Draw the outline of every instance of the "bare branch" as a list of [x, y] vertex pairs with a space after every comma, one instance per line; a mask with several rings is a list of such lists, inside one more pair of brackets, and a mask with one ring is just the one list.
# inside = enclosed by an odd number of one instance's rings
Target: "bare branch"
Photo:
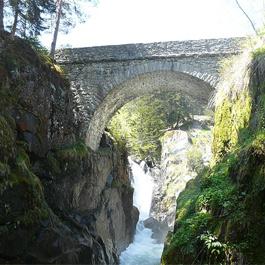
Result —
[[252, 27], [256, 34], [257, 36], [258, 34], [258, 33], [252, 20], [251, 19], [239, 3], [238, 0], [235, 0], [236, 3], [239, 8], [244, 14], [250, 23]]

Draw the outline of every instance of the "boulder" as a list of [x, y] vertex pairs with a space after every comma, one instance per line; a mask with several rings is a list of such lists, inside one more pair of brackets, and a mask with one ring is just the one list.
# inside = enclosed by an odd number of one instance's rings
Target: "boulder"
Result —
[[152, 217], [147, 218], [149, 219], [144, 220], [144, 222], [143, 222], [145, 227], [151, 229], [153, 233], [152, 236], [152, 238], [156, 240], [157, 243], [164, 243], [166, 237], [169, 230], [169, 228], [166, 222], [160, 222], [154, 218]]

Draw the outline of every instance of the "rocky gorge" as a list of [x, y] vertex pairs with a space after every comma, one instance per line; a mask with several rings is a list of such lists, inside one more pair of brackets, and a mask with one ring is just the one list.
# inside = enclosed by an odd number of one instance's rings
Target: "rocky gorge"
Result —
[[[44, 50], [31, 40], [13, 39], [5, 32], [0, 38], [0, 264], [82, 264], [103, 265], [120, 264], [119, 258], [126, 249], [132, 251], [129, 255], [133, 264], [157, 264], [161, 254], [165, 242], [161, 261], [162, 265], [181, 264], [230, 264], [236, 265], [263, 264], [265, 244], [263, 233], [265, 227], [264, 216], [264, 161], [265, 156], [264, 115], [265, 104], [264, 89], [265, 66], [264, 48], [252, 48], [227, 62], [223, 77], [214, 100], [214, 120], [209, 110], [201, 106], [191, 114], [187, 105], [191, 100], [184, 100], [174, 91], [166, 95], [149, 97], [140, 102], [140, 112], [132, 115], [135, 102], [113, 124], [119, 129], [124, 126], [130, 146], [118, 129], [114, 135], [107, 127], [96, 151], [91, 150], [86, 144], [82, 112], [76, 95], [72, 90], [65, 71], [53, 62]], [[152, 198], [139, 222], [139, 211], [134, 205], [133, 172], [139, 172], [138, 185], [144, 197], [154, 186]], [[135, 253], [142, 249], [148, 251], [154, 262], [144, 252], [144, 260], [136, 260]], [[128, 162], [128, 153], [135, 151], [140, 158]], [[148, 245], [140, 241], [148, 237]], [[133, 248], [128, 247], [132, 242], [136, 243]], [[128, 124], [134, 126], [134, 130], [128, 128]], [[124, 257], [122, 265], [129, 261]], [[142, 182], [146, 176], [148, 181]], [[137, 202], [140, 210], [141, 202]]]
[[151, 229], [153, 233], [152, 236], [156, 241], [158, 243], [164, 243], [167, 233], [173, 230], [175, 222], [176, 208], [176, 201], [180, 193], [185, 190], [186, 185], [190, 180], [195, 178], [200, 170], [205, 166], [209, 165], [211, 157], [211, 148], [212, 136], [213, 120], [212, 116], [194, 115], [192, 122], [180, 129], [171, 130], [164, 133], [161, 139], [161, 161], [157, 164], [153, 165], [147, 162], [144, 165], [145, 172], [148, 172], [151, 176], [154, 182], [154, 186], [150, 211], [150, 217], [144, 221], [144, 226]]

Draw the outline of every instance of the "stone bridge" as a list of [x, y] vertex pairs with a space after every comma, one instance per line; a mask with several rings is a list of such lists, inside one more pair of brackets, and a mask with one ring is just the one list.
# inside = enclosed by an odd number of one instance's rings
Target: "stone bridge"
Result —
[[149, 93], [154, 93], [160, 91], [177, 91], [185, 93], [197, 100], [202, 104], [206, 105], [219, 80], [219, 72], [218, 70], [220, 61], [226, 57], [240, 52], [240, 47], [239, 42], [243, 39], [237, 38], [232, 38], [228, 39], [214, 39], [168, 42], [144, 44], [134, 44], [68, 49], [64, 49], [57, 52], [56, 57], [57, 62], [65, 68], [69, 75], [78, 111], [77, 118], [82, 124], [83, 132], [86, 136], [87, 143], [94, 151], [98, 148], [102, 134], [107, 124], [116, 111], [129, 101]]

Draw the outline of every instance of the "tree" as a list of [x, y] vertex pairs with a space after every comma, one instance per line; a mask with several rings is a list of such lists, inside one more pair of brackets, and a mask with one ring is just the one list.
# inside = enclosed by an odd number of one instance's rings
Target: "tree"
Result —
[[29, 2], [27, 8], [27, 13], [26, 20], [28, 23], [27, 30], [30, 36], [37, 36], [44, 30], [48, 28], [45, 18], [48, 16], [46, 15], [54, 14], [56, 10], [56, 8], [55, 4], [53, 0], [28, 0]]
[[[187, 97], [188, 96], [185, 97], [179, 93], [174, 92], [171, 92], [167, 93], [161, 93], [158, 97], [160, 101], [163, 108], [163, 112], [166, 114], [165, 118], [167, 122], [167, 126], [171, 129], [177, 129], [187, 122], [188, 122], [192, 119], [192, 115], [190, 114], [194, 111], [193, 110], [192, 104], [195, 105], [194, 102], [191, 104], [192, 99]], [[198, 106], [197, 109], [199, 109]]]
[[9, 7], [11, 8], [14, 18], [10, 27], [11, 29], [11, 37], [13, 37], [17, 34], [24, 37], [35, 37], [39, 35], [43, 30], [47, 28], [44, 24], [44, 15], [56, 12], [55, 11], [55, 5], [53, 0], [9, 0]]
[[[85, 14], [81, 12], [81, 8], [80, 4], [82, 1], [80, 0], [56, 0], [56, 13], [54, 26], [53, 37], [51, 46], [50, 55], [53, 59], [54, 57], [56, 46], [58, 36], [58, 32], [61, 30], [65, 32], [68, 32], [70, 28], [74, 27], [76, 23], [77, 19], [80, 23], [85, 21]], [[84, 3], [85, 2], [92, 2], [95, 4], [98, 2], [95, 0], [83, 0]]]
[[196, 108], [197, 113], [201, 113], [201, 107], [187, 95], [182, 95], [175, 92], [167, 92], [146, 96], [136, 99], [122, 107], [109, 123], [108, 128], [110, 132], [120, 146], [126, 146], [131, 154], [135, 155], [138, 159], [144, 159], [147, 157], [151, 157], [156, 161], [160, 160], [161, 144], [160, 139], [168, 128], [178, 128], [184, 125], [192, 119], [192, 114]]
[[13, 0], [9, 2], [11, 3], [10, 4], [13, 10], [14, 15], [14, 19], [11, 32], [11, 36], [13, 39], [17, 30], [17, 27], [19, 14], [21, 14], [21, 10], [22, 10], [20, 6], [20, 1], [18, 0]]
[[55, 27], [53, 35], [52, 43], [51, 44], [51, 48], [50, 55], [54, 60], [55, 51], [57, 40], [59, 30], [60, 20], [61, 20], [62, 8], [63, 0], [57, 0], [56, 7], [57, 5], [56, 12], [56, 16]]
[[37, 37], [44, 29], [53, 28], [44, 22], [54, 20], [55, 23], [50, 23], [54, 25], [53, 37], [50, 54], [53, 59], [54, 56], [59, 29], [60, 31], [68, 32], [70, 28], [74, 27], [77, 21], [84, 22], [86, 15], [82, 12], [81, 3], [84, 2], [92, 2], [96, 4], [98, 0], [0, 0], [0, 32], [4, 30], [4, 24], [6, 24], [11, 34], [12, 39], [16, 35], [26, 38], [31, 37]]
[[4, 31], [4, 0], [0, 0], [0, 33]]

